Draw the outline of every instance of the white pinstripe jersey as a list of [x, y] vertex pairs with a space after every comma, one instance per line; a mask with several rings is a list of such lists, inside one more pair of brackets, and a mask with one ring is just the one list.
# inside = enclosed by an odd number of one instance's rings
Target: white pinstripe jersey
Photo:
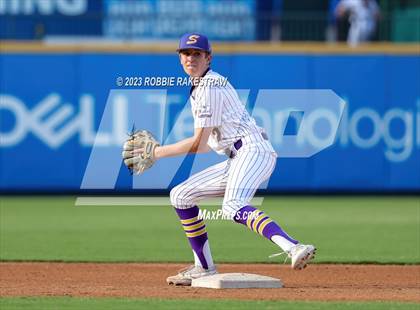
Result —
[[[239, 139], [254, 137], [255, 142], [262, 140], [261, 135], [263, 129], [257, 126], [255, 121], [249, 114], [240, 100], [236, 91], [226, 78], [210, 69], [201, 80], [199, 85], [194, 88], [191, 94], [190, 99], [195, 128], [214, 127], [207, 144], [215, 151], [220, 154], [229, 154], [232, 146]], [[269, 149], [271, 152], [271, 144]]]

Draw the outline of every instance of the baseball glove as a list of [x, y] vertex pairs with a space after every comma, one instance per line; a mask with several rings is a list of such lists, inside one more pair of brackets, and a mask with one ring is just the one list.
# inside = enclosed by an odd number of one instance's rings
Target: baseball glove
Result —
[[123, 146], [123, 150], [122, 155], [125, 165], [127, 166], [131, 173], [138, 175], [142, 173], [146, 170], [153, 166], [153, 165], [156, 160], [154, 157], [154, 151], [156, 147], [160, 145], [150, 132], [146, 130], [137, 130], [129, 135], [129, 137], [126, 141]]

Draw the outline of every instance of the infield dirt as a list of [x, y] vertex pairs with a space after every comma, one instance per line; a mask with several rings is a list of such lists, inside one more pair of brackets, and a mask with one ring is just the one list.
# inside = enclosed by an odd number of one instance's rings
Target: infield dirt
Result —
[[238, 289], [220, 290], [197, 288], [168, 286], [165, 281], [166, 277], [174, 274], [186, 265], [181, 264], [131, 263], [32, 263], [5, 262], [0, 264], [0, 296], [63, 296], [96, 297], [179, 298], [220, 298], [258, 300], [299, 300], [338, 301], [403, 301], [420, 302], [420, 265], [329, 265], [325, 264], [311, 265], [303, 271], [292, 271], [288, 265], [270, 264], [222, 264], [218, 266], [219, 272], [240, 272], [255, 273], [280, 278], [286, 287], [279, 289]]

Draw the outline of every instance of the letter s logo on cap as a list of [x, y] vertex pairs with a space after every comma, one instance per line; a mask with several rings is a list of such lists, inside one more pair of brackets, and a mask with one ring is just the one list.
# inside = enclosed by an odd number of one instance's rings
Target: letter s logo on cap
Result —
[[197, 39], [201, 36], [197, 35], [191, 35], [187, 38], [190, 39], [185, 43], [188, 44], [192, 44], [197, 43]]

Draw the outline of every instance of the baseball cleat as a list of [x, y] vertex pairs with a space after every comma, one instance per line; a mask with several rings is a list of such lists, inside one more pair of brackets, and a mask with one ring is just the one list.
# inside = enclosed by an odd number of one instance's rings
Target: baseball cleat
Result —
[[315, 255], [316, 249], [313, 245], [306, 245], [298, 244], [291, 249], [288, 255], [291, 259], [291, 267], [296, 270], [300, 270], [304, 269], [307, 265], [308, 262], [313, 259]]
[[192, 265], [181, 270], [179, 272], [177, 275], [168, 277], [166, 280], [168, 284], [168, 285], [183, 286], [191, 286], [192, 280], [193, 279], [199, 278], [212, 275], [217, 274], [217, 271], [215, 267], [207, 269], [204, 269], [204, 268], [200, 266], [196, 266]]
[[291, 259], [291, 268], [295, 270], [301, 270], [305, 268], [310, 260], [311, 260], [315, 257], [316, 249], [313, 245], [308, 245], [298, 244], [293, 247], [289, 251], [271, 255], [269, 256], [270, 258], [284, 254], [287, 254], [285, 261], [289, 258]]

